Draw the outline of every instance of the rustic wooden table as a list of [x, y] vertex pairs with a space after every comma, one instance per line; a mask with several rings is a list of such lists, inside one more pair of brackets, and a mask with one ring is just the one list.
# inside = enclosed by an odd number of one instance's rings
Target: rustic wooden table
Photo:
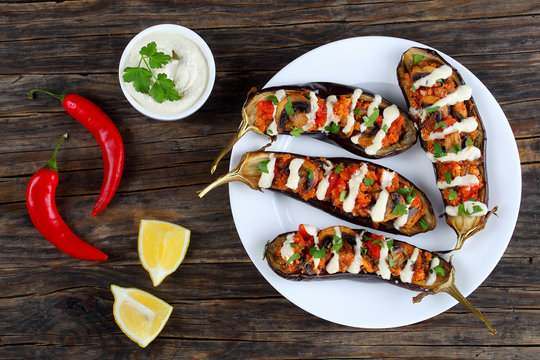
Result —
[[[540, 5], [533, 1], [372, 1], [300, 1], [297, 5], [287, 1], [182, 1], [72, 1], [0, 1], [0, 182], [0, 244], [0, 358], [48, 359], [83, 358], [326, 358], [482, 358], [487, 359], [538, 358], [540, 339], [540, 304], [538, 222], [539, 205], [540, 129], [535, 107], [540, 105], [538, 86], [540, 79]], [[371, 330], [344, 327], [314, 317], [289, 302], [268, 284], [251, 263], [235, 230], [226, 187], [216, 189], [208, 199], [200, 200], [195, 192], [211, 181], [209, 170], [212, 161], [233, 135], [240, 121], [239, 111], [249, 87], [264, 84], [283, 66], [312, 48], [343, 38], [368, 35], [394, 36], [414, 40], [440, 49], [465, 65], [486, 85], [501, 105], [514, 132], [520, 152], [524, 193], [516, 229], [507, 251], [489, 278], [469, 298], [496, 326], [498, 334], [492, 337], [480, 323], [459, 305], [427, 321], [397, 329]], [[210, 100], [194, 115], [180, 122], [158, 122], [142, 116], [128, 104], [119, 87], [117, 69], [120, 56], [127, 42], [142, 29], [158, 23], [176, 23], [195, 30], [207, 41], [215, 56], [218, 76]], [[59, 210], [75, 232], [110, 255], [107, 262], [96, 263], [73, 260], [50, 245], [32, 225], [25, 204], [25, 188], [31, 176], [50, 157], [52, 147], [63, 132], [71, 134], [58, 156], [61, 178], [56, 197]], [[28, 101], [25, 92], [35, 87], [84, 95], [102, 107], [116, 123], [125, 143], [125, 169], [118, 193], [105, 211], [93, 219], [89, 215], [102, 183], [103, 167], [100, 149], [91, 135], [65, 112], [56, 100], [42, 96]], [[155, 289], [139, 262], [136, 244], [139, 219], [154, 218], [185, 225], [193, 231], [188, 255], [178, 271]], [[144, 350], [124, 336], [113, 320], [111, 283], [147, 290], [174, 305], [172, 316], [160, 336]], [[218, 171], [226, 170], [227, 157]]]

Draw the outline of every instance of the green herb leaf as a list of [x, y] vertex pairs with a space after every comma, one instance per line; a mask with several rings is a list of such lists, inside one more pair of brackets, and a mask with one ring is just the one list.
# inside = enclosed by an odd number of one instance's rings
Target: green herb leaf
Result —
[[440, 107], [441, 106], [434, 106], [432, 107], [428, 107], [426, 110], [426, 115], [428, 115], [432, 113], [437, 111]]
[[269, 95], [267, 98], [267, 100], [272, 101], [272, 102], [274, 105], [278, 105], [279, 103], [278, 99], [277, 97], [273, 95]]
[[293, 128], [290, 132], [290, 134], [296, 137], [300, 136], [304, 131], [302, 128], [293, 127]]
[[295, 260], [299, 258], [300, 258], [300, 254], [299, 253], [295, 253], [285, 262], [288, 264], [289, 264]]
[[345, 200], [347, 193], [347, 191], [345, 190], [343, 190], [340, 195], [340, 202], [343, 202]]
[[306, 168], [306, 170], [308, 173], [308, 179], [311, 179], [313, 176], [313, 170], [309, 169], [311, 168]]
[[331, 124], [324, 127], [324, 130], [333, 134], [335, 134], [339, 132], [340, 128], [339, 124], [335, 123], [331, 123]]
[[383, 124], [382, 128], [381, 129], [386, 133], [388, 133], [388, 126], [387, 124]]
[[263, 253], [263, 257], [262, 260], [265, 260], [266, 258], [266, 252], [269, 245], [271, 241], [269, 240], [268, 240], [265, 245]]
[[447, 154], [442, 152], [442, 148], [440, 144], [438, 143], [434, 143], [434, 154], [433, 154], [435, 158], [439, 158], [442, 157], [447, 156]]
[[424, 57], [423, 55], [419, 54], [414, 54], [413, 61], [413, 66], [417, 65]]
[[458, 205], [458, 215], [460, 216], [465, 214], [466, 215], [470, 215], [466, 209], [465, 208], [465, 207], [463, 203], [462, 203]]
[[413, 92], [416, 92], [416, 88], [413, 84], [412, 87]]
[[461, 149], [461, 145], [459, 144], [457, 144], [453, 147], [452, 147], [451, 151], [456, 154], [458, 154]]
[[453, 200], [457, 198], [458, 196], [457, 192], [453, 189], [450, 189], [449, 192], [449, 196], [448, 198], [449, 200]]
[[148, 93], [159, 103], [161, 103], [165, 100], [171, 100], [169, 101], [179, 100], [181, 97], [179, 93], [174, 89], [175, 83], [170, 79], [169, 79], [165, 73], [160, 73], [155, 80], [154, 84]]
[[340, 172], [344, 169], [344, 165], [343, 164], [339, 164], [334, 171], [335, 174], [340, 174]]
[[368, 186], [368, 187], [373, 185], [375, 181], [370, 178], [366, 177], [363, 179], [363, 183], [367, 186]]
[[426, 230], [430, 227], [429, 226], [425, 220], [421, 219], [420, 220], [419, 222], [423, 229]]
[[294, 115], [295, 112], [294, 111], [290, 97], [289, 95], [287, 103], [285, 104], [285, 108], [286, 114], [290, 116], [290, 115]]
[[336, 235], [334, 235], [333, 240], [332, 250], [337, 252], [343, 247], [342, 238]]
[[451, 184], [452, 178], [450, 171], [447, 171], [445, 174], [446, 183], [449, 184]]
[[436, 81], [436, 82], [441, 83], [445, 82], [444, 81], [442, 78], [437, 80]]
[[364, 124], [366, 127], [370, 127], [374, 126], [375, 121], [378, 119], [379, 115], [379, 109], [377, 108], [376, 107], [372, 114], [368, 117], [369, 116], [363, 116]]
[[392, 214], [397, 215], [406, 215], [407, 213], [407, 209], [405, 205], [401, 204], [397, 204], [394, 208], [392, 212]]
[[367, 248], [362, 247], [361, 250], [361, 254], [364, 256], [367, 254], [368, 250]]
[[386, 243], [387, 248], [389, 249], [392, 254], [393, 254], [393, 245], [394, 239], [391, 238], [387, 240]]
[[358, 108], [355, 108], [353, 111], [355, 115], [361, 116], [362, 114], [362, 109]]
[[126, 82], [133, 82], [134, 87], [137, 92], [146, 93], [150, 90], [150, 80], [152, 77], [152, 72], [144, 68], [138, 67], [127, 67], [124, 69], [123, 80]]
[[171, 60], [171, 56], [166, 54], [162, 52], [155, 52], [154, 54], [148, 57], [148, 61], [151, 68], [154, 69], [158, 69], [162, 68], [162, 66], [166, 64]]
[[372, 245], [377, 244], [378, 244], [381, 249], [383, 247], [383, 243], [380, 240], [376, 239], [373, 239], [370, 244]]
[[149, 57], [153, 55], [157, 52], [157, 45], [155, 42], [151, 42], [146, 45], [147, 46], [142, 47], [138, 54]]
[[436, 130], [441, 127], [445, 128], [443, 129], [447, 128], [446, 122], [445, 124], [443, 121], [439, 121], [441, 122], [437, 122], [434, 128], [434, 130]]
[[432, 269], [429, 269], [435, 271], [438, 275], [443, 276], [445, 276], [445, 271], [443, 266], [441, 265], [443, 264], [439, 264]]
[[271, 160], [266, 160], [258, 163], [258, 172], [269, 173], [267, 166], [270, 161]]
[[396, 191], [400, 194], [405, 197], [406, 196], [409, 194], [410, 190], [408, 186], [405, 186], [401, 188], [398, 188]]
[[270, 129], [266, 131], [268, 132], [267, 133], [271, 135], [273, 135], [273, 131]]
[[309, 100], [311, 100], [311, 96], [309, 90], [306, 94], [306, 98]]
[[482, 212], [482, 207], [478, 205], [473, 205], [473, 214], [475, 213]]
[[367, 235], [363, 235], [364, 241], [374, 240], [373, 239], [373, 238]]
[[468, 147], [473, 145], [474, 143], [472, 139], [468, 137], [466, 140], [466, 146]]
[[317, 249], [316, 247], [313, 247], [309, 248], [309, 254], [313, 256], [313, 258], [320, 259], [325, 257], [326, 255], [325, 250], [323, 249]]

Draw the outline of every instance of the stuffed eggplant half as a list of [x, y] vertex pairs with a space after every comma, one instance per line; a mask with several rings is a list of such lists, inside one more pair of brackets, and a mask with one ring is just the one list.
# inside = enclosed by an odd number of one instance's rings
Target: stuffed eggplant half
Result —
[[403, 110], [385, 100], [380, 96], [358, 88], [334, 83], [309, 83], [298, 85], [267, 88], [260, 91], [252, 88], [242, 109], [242, 124], [232, 141], [217, 158], [212, 168], [213, 173], [219, 161], [246, 132], [251, 131], [267, 136], [273, 141], [278, 134], [289, 134], [295, 136], [303, 134], [320, 134], [322, 139], [328, 139], [351, 152], [367, 158], [381, 158], [397, 154], [406, 150], [416, 142], [417, 130], [414, 123]]
[[485, 227], [488, 218], [496, 209], [489, 211], [488, 206], [487, 176], [485, 168], [485, 149], [486, 139], [483, 125], [472, 97], [472, 89], [464, 83], [458, 72], [446, 63], [439, 54], [431, 50], [413, 47], [405, 52], [397, 69], [398, 82], [409, 106], [409, 112], [420, 128], [422, 146], [434, 166], [438, 187], [442, 194], [445, 205], [446, 222], [455, 230], [457, 237], [456, 249], [461, 248], [465, 240]]
[[389, 232], [410, 236], [434, 229], [436, 220], [430, 203], [425, 194], [409, 181], [394, 171], [369, 162], [346, 158], [311, 158], [301, 155], [286, 153], [258, 151], [244, 154], [238, 166], [232, 171], [218, 179], [200, 192], [198, 196], [202, 197], [210, 190], [222, 184], [234, 181], [240, 181], [257, 190], [266, 189], [274, 190], [304, 201], [335, 216], [359, 225], [380, 229]]
[[455, 270], [451, 263], [438, 256], [438, 254], [417, 248], [407, 243], [363, 230], [355, 230], [342, 226], [330, 227], [319, 231], [315, 226], [301, 224], [298, 231], [280, 235], [266, 244], [264, 255], [269, 265], [279, 276], [293, 280], [339, 278], [355, 276], [381, 279], [403, 287], [423, 292], [413, 298], [413, 302], [419, 302], [425, 295], [441, 292], [446, 292], [475, 314], [495, 335], [496, 331], [482, 314], [468, 302], [455, 286], [454, 279]]

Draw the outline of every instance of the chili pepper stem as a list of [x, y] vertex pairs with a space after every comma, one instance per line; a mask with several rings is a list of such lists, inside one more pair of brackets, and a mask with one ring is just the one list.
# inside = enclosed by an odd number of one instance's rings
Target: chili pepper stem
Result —
[[47, 163], [45, 164], [44, 168], [57, 172], [58, 171], [57, 166], [56, 156], [59, 149], [65, 138], [66, 140], [68, 136], [68, 134], [66, 133], [62, 135], [62, 136], [59, 140], [51, 157]]
[[272, 143], [276, 138], [276, 136], [271, 136], [262, 132], [256, 126], [249, 124], [249, 119], [245, 109], [243, 109], [243, 119], [241, 124], [237, 132], [226, 147], [225, 147], [214, 161], [211, 170], [211, 174], [214, 173], [220, 161], [245, 134], [250, 131], [254, 131], [256, 133], [270, 137]]
[[31, 100], [32, 99], [35, 92], [42, 92], [54, 97], [60, 101], [63, 102], [65, 95], [61, 94], [56, 94], [46, 90], [40, 89], [33, 89], [28, 92], [28, 96]]

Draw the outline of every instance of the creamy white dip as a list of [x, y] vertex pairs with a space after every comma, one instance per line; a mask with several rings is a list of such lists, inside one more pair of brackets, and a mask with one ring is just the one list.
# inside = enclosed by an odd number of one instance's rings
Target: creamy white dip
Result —
[[[171, 115], [183, 112], [196, 103], [204, 93], [209, 78], [209, 66], [200, 48], [190, 40], [183, 36], [171, 31], [160, 31], [150, 33], [140, 39], [132, 48], [125, 62], [124, 67], [135, 67], [139, 66], [140, 56], [139, 51], [150, 42], [156, 42], [157, 50], [171, 56], [171, 60], [160, 69], [151, 69], [156, 78], [159, 73], [165, 73], [169, 79], [173, 80], [175, 84], [175, 89], [182, 96], [180, 100], [173, 101], [165, 100], [160, 104], [149, 95], [137, 92], [132, 83], [124, 83], [125, 87], [134, 100], [149, 111], [162, 115]], [[150, 83], [153, 84], [153, 78]]]

